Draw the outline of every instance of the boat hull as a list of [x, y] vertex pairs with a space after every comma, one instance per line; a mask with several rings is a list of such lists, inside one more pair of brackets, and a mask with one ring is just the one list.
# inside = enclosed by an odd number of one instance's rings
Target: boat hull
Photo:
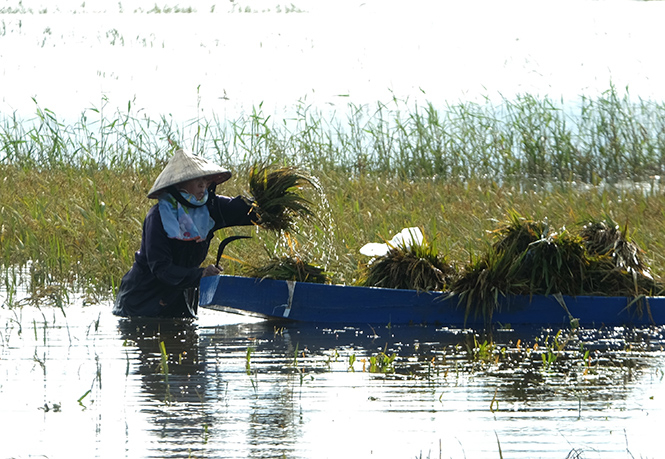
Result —
[[[407, 290], [320, 284], [222, 275], [206, 277], [201, 280], [200, 307], [275, 319], [313, 323], [394, 325], [403, 324], [425, 324], [455, 327], [476, 327], [489, 325], [486, 317], [467, 315], [457, 296], [442, 292], [422, 292]], [[626, 297], [579, 296], [513, 296], [500, 299], [500, 306], [491, 317], [491, 325], [508, 326], [534, 325], [545, 326], [570, 326], [572, 319], [581, 326], [593, 327], [608, 326], [640, 326], [665, 324], [665, 297], [645, 297], [638, 299]]]

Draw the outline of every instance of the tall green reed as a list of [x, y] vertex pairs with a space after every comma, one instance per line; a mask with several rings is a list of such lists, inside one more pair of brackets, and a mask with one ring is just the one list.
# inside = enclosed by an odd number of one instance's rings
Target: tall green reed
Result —
[[622, 94], [612, 85], [607, 91], [594, 99], [582, 96], [578, 102], [556, 101], [527, 94], [495, 102], [463, 102], [437, 107], [431, 102], [421, 104], [395, 98], [375, 106], [348, 104], [344, 113], [324, 114], [301, 99], [281, 120], [264, 113], [262, 103], [234, 119], [221, 119], [215, 115], [179, 122], [165, 115], [156, 120], [146, 117], [129, 102], [125, 111], [107, 109], [108, 99], [102, 99], [100, 106], [87, 109], [75, 123], [65, 124], [50, 110], [35, 103], [35, 118], [23, 121], [14, 114], [0, 120], [1, 162], [32, 169], [44, 169], [68, 166], [83, 168], [132, 168], [142, 170], [163, 165], [176, 145], [187, 146], [232, 167], [258, 162], [279, 162], [303, 164], [315, 171], [341, 170], [351, 174], [377, 173], [408, 178], [431, 177], [459, 180], [488, 177], [498, 180], [572, 180], [594, 183], [601, 181], [640, 180], [663, 173], [665, 153], [665, 105], [651, 100], [633, 100], [627, 90]]

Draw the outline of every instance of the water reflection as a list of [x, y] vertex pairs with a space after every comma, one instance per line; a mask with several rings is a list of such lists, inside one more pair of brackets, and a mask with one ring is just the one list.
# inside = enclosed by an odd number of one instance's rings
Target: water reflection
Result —
[[125, 345], [134, 348], [133, 357], [128, 364], [128, 371], [140, 378], [140, 389], [145, 395], [140, 412], [146, 414], [151, 425], [150, 431], [158, 440], [158, 447], [155, 452], [162, 457], [173, 457], [178, 454], [195, 452], [201, 450], [191, 446], [184, 448], [180, 445], [195, 445], [203, 440], [213, 421], [209, 406], [213, 404], [213, 400], [207, 399], [208, 376], [206, 370], [205, 347], [200, 346], [197, 325], [192, 320], [166, 320], [139, 318], [118, 320], [118, 330]]

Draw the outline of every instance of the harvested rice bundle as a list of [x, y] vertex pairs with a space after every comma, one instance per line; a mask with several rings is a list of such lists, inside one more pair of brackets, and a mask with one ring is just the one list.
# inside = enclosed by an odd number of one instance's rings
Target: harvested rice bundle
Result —
[[606, 220], [592, 220], [584, 225], [579, 233], [584, 241], [589, 253], [602, 254], [608, 254], [614, 247], [615, 242], [622, 236], [619, 230], [619, 226], [607, 218]]
[[505, 224], [494, 231], [493, 234], [497, 239], [493, 245], [493, 250], [497, 252], [503, 252], [508, 258], [515, 258], [525, 251], [531, 243], [535, 242], [542, 239], [548, 235], [549, 231], [549, 224], [547, 220], [539, 221], [530, 220], [522, 216], [512, 210], [509, 214], [509, 220]]
[[512, 284], [525, 283], [525, 288], [518, 293], [527, 295], [532, 294], [540, 294], [547, 295], [557, 293], [569, 295], [585, 294], [585, 283], [586, 271], [589, 264], [581, 238], [564, 230], [560, 233], [553, 233], [530, 244], [527, 248], [515, 261], [515, 267], [510, 280]]
[[648, 277], [652, 277], [646, 264], [642, 259], [644, 252], [637, 244], [630, 240], [628, 234], [627, 225], [622, 231], [610, 218], [603, 221], [597, 220], [593, 220], [583, 226], [580, 231], [580, 235], [585, 242], [587, 250], [590, 254], [607, 255], [613, 258], [616, 267], [622, 268], [630, 272], [633, 271]]
[[531, 244], [543, 239], [549, 232], [549, 226], [547, 221], [536, 221], [524, 218], [516, 212], [511, 211], [507, 222], [492, 232], [495, 241], [488, 247], [488, 251], [469, 263], [451, 285], [451, 290], [458, 295], [460, 305], [465, 305], [465, 313], [467, 317], [472, 314], [476, 317], [480, 315], [491, 321], [493, 310], [498, 308], [501, 298], [511, 294], [520, 294], [530, 289], [530, 279], [524, 276], [525, 269], [520, 261], [524, 260], [525, 255]]
[[454, 280], [450, 286], [450, 290], [458, 295], [459, 304], [465, 306], [465, 316], [473, 315], [475, 317], [482, 316], [491, 321], [492, 314], [499, 304], [499, 299], [514, 290], [519, 291], [526, 287], [526, 283], [509, 285], [509, 273], [512, 268], [512, 260], [497, 254], [496, 250], [490, 249], [488, 252], [471, 261]]
[[547, 295], [551, 294], [576, 295], [635, 296], [663, 294], [663, 285], [653, 280], [639, 255], [642, 251], [633, 243], [627, 240], [626, 233], [605, 222], [596, 222], [586, 226], [576, 235], [564, 230], [559, 233], [551, 232], [547, 222], [535, 222], [511, 213], [509, 223], [494, 232], [498, 239], [490, 247], [489, 251], [467, 267], [451, 287], [466, 306], [466, 313], [481, 314], [490, 320], [493, 311], [499, 306], [501, 297], [515, 294], [530, 295]]
[[328, 283], [328, 277], [322, 268], [313, 265], [304, 261], [298, 257], [283, 256], [278, 258], [273, 258], [265, 265], [258, 267], [251, 267], [246, 269], [246, 273], [251, 277], [275, 279], [280, 280], [290, 280], [302, 282], [321, 283]]
[[638, 297], [642, 295], [649, 296], [662, 296], [665, 292], [665, 286], [656, 280], [650, 275], [643, 275], [634, 270], [627, 270], [616, 266], [614, 260], [606, 255], [601, 256], [592, 257], [586, 273], [585, 291], [585, 295], [628, 296]]
[[[358, 285], [389, 288], [408, 289], [429, 291], [436, 290], [445, 290], [456, 273], [455, 269], [437, 254], [436, 249], [423, 236], [418, 228], [406, 228], [391, 241], [399, 241], [395, 243], [387, 243], [385, 253], [371, 260], [366, 266], [362, 278], [358, 281]], [[380, 245], [371, 243], [361, 249], [361, 253], [369, 253], [365, 249], [369, 246]], [[412, 238], [399, 238], [408, 231]]]
[[626, 225], [622, 231], [611, 219], [601, 220], [592, 220], [580, 229], [580, 235], [585, 242], [589, 257], [593, 259], [591, 271], [589, 276], [591, 280], [588, 289], [588, 293], [601, 292], [607, 295], [621, 296], [658, 295], [665, 293], [665, 286], [654, 279], [644, 258], [645, 252], [634, 242], [629, 237]]
[[260, 218], [260, 226], [265, 229], [278, 232], [287, 232], [295, 230], [295, 218], [301, 218], [305, 220], [315, 219], [315, 214], [311, 209], [312, 203], [303, 196], [302, 189], [309, 186], [316, 187], [313, 179], [304, 172], [294, 167], [286, 167], [272, 168], [264, 164], [255, 164], [249, 171], [249, 187], [256, 210]]

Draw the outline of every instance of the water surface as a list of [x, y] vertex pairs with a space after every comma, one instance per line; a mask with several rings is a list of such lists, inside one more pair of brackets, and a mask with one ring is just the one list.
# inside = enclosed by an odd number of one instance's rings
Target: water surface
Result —
[[421, 0], [413, 2], [373, 1], [298, 1], [289, 5], [268, 1], [178, 3], [180, 9], [192, 8], [192, 13], [147, 13], [157, 6], [151, 1], [98, 2], [58, 1], [46, 3], [27, 0], [7, 3], [5, 11], [32, 11], [32, 14], [0, 14], [0, 113], [31, 117], [35, 111], [33, 98], [68, 122], [79, 118], [83, 110], [93, 107], [109, 114], [118, 109], [125, 111], [129, 102], [140, 113], [155, 119], [165, 115], [181, 123], [202, 117], [234, 120], [262, 103], [264, 112], [277, 118], [291, 116], [297, 102], [345, 118], [348, 103], [365, 104], [389, 103], [393, 97], [411, 102], [428, 100], [439, 110], [461, 101], [506, 98], [525, 93], [576, 102], [582, 94], [593, 98], [613, 84], [622, 90], [628, 86], [633, 97], [664, 99], [663, 81], [665, 74], [660, 47], [665, 40], [665, 31], [661, 26], [665, 13], [664, 2], [616, 1], [529, 1], [515, 0], [462, 2]]
[[[0, 457], [70, 458], [74, 449], [77, 457], [242, 458], [432, 457], [475, 458], [501, 457], [522, 458], [565, 458], [572, 452], [587, 457], [658, 457], [660, 431], [664, 419], [663, 330], [583, 330], [573, 337], [556, 362], [546, 367], [538, 350], [545, 349], [558, 330], [519, 330], [495, 332], [493, 338], [498, 350], [491, 359], [482, 357], [482, 335], [468, 331], [429, 327], [377, 328], [358, 326], [338, 329], [247, 321], [241, 317], [203, 310], [198, 321], [126, 320], [112, 316], [108, 305], [60, 308], [27, 306], [0, 309], [0, 398], [3, 447]], [[396, 359], [384, 368], [380, 365], [383, 354]], [[163, 366], [160, 343], [164, 343], [168, 366]], [[580, 349], [589, 351], [589, 358], [583, 358]], [[380, 361], [372, 368], [371, 357]]]

